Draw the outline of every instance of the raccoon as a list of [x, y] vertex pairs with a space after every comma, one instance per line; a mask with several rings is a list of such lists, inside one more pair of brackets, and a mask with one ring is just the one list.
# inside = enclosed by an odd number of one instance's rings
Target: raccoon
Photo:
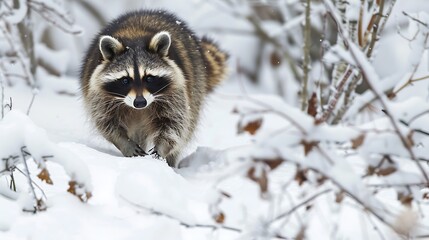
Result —
[[197, 125], [204, 98], [224, 79], [228, 55], [207, 37], [199, 38], [183, 21], [172, 14], [163, 10], [141, 10], [125, 14], [112, 21], [95, 37], [86, 53], [81, 71], [81, 86], [84, 104], [90, 117], [101, 134], [118, 148], [124, 156], [143, 156], [149, 153], [166, 159], [168, 164], [174, 167], [182, 150], [192, 138]]

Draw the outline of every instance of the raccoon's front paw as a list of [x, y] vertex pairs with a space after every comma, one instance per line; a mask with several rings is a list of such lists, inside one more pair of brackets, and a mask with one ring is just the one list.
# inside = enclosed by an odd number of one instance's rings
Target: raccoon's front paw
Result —
[[176, 155], [169, 155], [165, 157], [161, 156], [158, 152], [155, 147], [150, 150], [149, 149], [149, 153], [152, 157], [156, 159], [160, 159], [165, 160], [170, 167], [176, 167], [176, 163], [177, 157]]
[[141, 146], [133, 142], [131, 142], [124, 148], [120, 149], [124, 156], [128, 157], [139, 156], [144, 156], [148, 155], [141, 147]]
[[161, 156], [155, 148], [156, 147], [154, 147], [150, 149], [149, 152], [150, 155], [155, 158], [158, 159], [162, 158]]
[[136, 144], [134, 151], [134, 155], [132, 156], [145, 156], [149, 154], [147, 153], [142, 149], [140, 145]]

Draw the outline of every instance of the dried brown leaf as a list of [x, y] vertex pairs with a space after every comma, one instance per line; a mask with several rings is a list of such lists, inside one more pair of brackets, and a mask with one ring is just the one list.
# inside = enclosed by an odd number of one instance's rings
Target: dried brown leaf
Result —
[[313, 116], [311, 117], [315, 118], [317, 114], [317, 106], [318, 100], [317, 102], [317, 97], [316, 93], [313, 92], [313, 93], [309, 100], [308, 101], [308, 107], [307, 111], [308, 115]]
[[304, 240], [305, 238], [305, 233], [306, 227], [304, 226], [303, 225], [297, 234], [294, 239], [297, 240]]
[[269, 166], [271, 170], [275, 169], [283, 163], [283, 159], [279, 158], [276, 158], [272, 159], [268, 159], [262, 160], [263, 162]]
[[297, 170], [296, 175], [295, 173], [295, 178], [294, 178], [298, 183], [301, 186], [306, 180], [307, 182], [307, 176], [306, 178], [305, 171], [303, 170]]
[[396, 93], [392, 91], [393, 92], [388, 93], [387, 96], [391, 101], [393, 99], [396, 98]]
[[406, 139], [407, 145], [409, 148], [413, 147], [415, 144], [413, 139], [413, 135], [414, 131], [410, 131], [407, 135]]
[[36, 203], [37, 207], [37, 211], [43, 211], [47, 210], [47, 206], [45, 202], [41, 199], [37, 199]]
[[377, 169], [376, 174], [379, 176], [387, 176], [397, 171], [397, 168], [394, 166], [388, 166], [390, 167], [381, 168]]
[[313, 142], [307, 142], [303, 140], [302, 142], [301, 140], [301, 143], [304, 147], [304, 153], [306, 157], [308, 154], [313, 148], [314, 147], [317, 145], [317, 142], [311, 141]]
[[281, 58], [277, 52], [275, 51], [273, 51], [270, 56], [270, 62], [272, 66], [277, 67], [281, 64]]
[[261, 193], [266, 193], [268, 190], [268, 179], [266, 170], [263, 170], [259, 181], [258, 183], [260, 187]]
[[76, 181], [69, 181], [69, 187], [66, 191], [78, 197], [82, 202], [86, 202], [88, 200], [92, 197], [92, 193], [90, 192], [86, 192], [83, 194], [78, 194], [76, 191], [76, 187], [77, 189], [78, 185]]
[[47, 183], [48, 184], [53, 185], [53, 182], [47, 169], [45, 168], [43, 168], [39, 174], [37, 176], [39, 179]]
[[341, 203], [344, 199], [346, 195], [344, 191], [341, 191], [335, 194], [336, 195], [335, 200], [336, 203]]
[[371, 176], [375, 174], [376, 170], [376, 168], [372, 166], [368, 166], [367, 169], [366, 177], [367, 176]]
[[353, 139], [352, 139], [351, 143], [352, 141], [352, 148], [355, 149], [359, 148], [363, 143], [365, 138], [365, 135], [361, 134], [363, 135], [359, 135], [357, 138]]
[[328, 181], [328, 178], [326, 176], [322, 175], [318, 177], [317, 180], [318, 185], [320, 185], [324, 184], [327, 179]]
[[219, 213], [213, 216], [213, 219], [217, 222], [215, 223], [223, 224], [225, 220], [225, 214], [223, 212], [219, 212]]
[[76, 187], [77, 183], [74, 181], [69, 181], [69, 189], [68, 187], [67, 191], [74, 195], [76, 195]]
[[401, 203], [402, 204], [406, 206], [410, 207], [414, 198], [413, 197], [411, 194], [407, 194], [399, 193], [398, 195], [398, 199]]
[[238, 129], [238, 133], [248, 132], [249, 133], [252, 135], [254, 135], [261, 126], [263, 121], [262, 122], [262, 118], [258, 118], [258, 119], [248, 122], [247, 124], [243, 126], [240, 124], [239, 123]]
[[264, 168], [258, 176], [255, 175], [255, 167], [251, 167], [248, 171], [247, 175], [249, 179], [250, 179], [255, 182], [258, 183], [259, 187], [262, 194], [266, 193], [268, 189], [268, 180], [266, 171]]

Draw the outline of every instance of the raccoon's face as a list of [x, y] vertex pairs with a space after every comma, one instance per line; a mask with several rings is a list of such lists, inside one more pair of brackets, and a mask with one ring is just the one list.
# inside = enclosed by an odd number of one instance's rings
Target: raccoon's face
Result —
[[169, 93], [170, 90], [184, 84], [184, 80], [183, 75], [179, 67], [171, 60], [167, 56], [171, 41], [169, 32], [159, 32], [152, 37], [148, 46], [137, 46], [129, 47], [114, 38], [110, 36], [101, 36], [99, 43], [99, 48], [104, 60], [95, 70], [91, 78], [91, 86], [105, 93], [114, 99], [122, 101], [128, 106], [137, 109], [142, 109], [147, 107], [153, 102], [157, 100], [162, 101], [162, 96]]

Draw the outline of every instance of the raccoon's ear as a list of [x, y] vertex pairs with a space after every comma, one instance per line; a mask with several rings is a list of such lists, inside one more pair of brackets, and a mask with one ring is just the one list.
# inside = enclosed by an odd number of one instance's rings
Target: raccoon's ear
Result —
[[159, 54], [164, 57], [167, 56], [171, 42], [171, 38], [169, 33], [165, 31], [161, 31], [154, 35], [151, 40], [149, 45], [149, 49]]
[[108, 61], [112, 60], [115, 56], [124, 51], [124, 46], [116, 39], [112, 37], [107, 35], [104, 35], [100, 37], [99, 44], [99, 48], [104, 60], [108, 60]]

